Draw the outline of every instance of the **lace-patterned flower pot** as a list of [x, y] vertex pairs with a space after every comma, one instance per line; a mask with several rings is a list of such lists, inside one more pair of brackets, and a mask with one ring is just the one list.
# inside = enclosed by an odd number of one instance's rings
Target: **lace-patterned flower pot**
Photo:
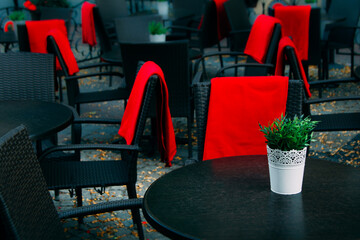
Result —
[[302, 186], [307, 148], [300, 150], [283, 151], [278, 149], [272, 149], [267, 145], [267, 152], [269, 168], [270, 180], [271, 191], [280, 194], [288, 195], [300, 193], [302, 190]]

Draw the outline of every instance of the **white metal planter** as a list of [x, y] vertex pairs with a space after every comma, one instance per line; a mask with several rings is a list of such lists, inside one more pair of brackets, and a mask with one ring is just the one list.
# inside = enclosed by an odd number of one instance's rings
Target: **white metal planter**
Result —
[[150, 42], [165, 42], [166, 40], [166, 34], [150, 34]]
[[267, 152], [269, 168], [271, 191], [276, 193], [281, 194], [287, 195], [300, 193], [302, 190], [302, 186], [304, 171], [306, 155], [307, 148], [300, 150], [283, 151], [278, 149], [272, 149], [267, 145]]

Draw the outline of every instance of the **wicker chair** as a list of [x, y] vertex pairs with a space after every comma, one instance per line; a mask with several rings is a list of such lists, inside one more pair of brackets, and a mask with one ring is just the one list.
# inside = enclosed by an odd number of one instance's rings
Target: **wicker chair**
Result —
[[[211, 82], [201, 82], [194, 85], [194, 91], [195, 105], [197, 128], [197, 135], [198, 155], [196, 159], [187, 163], [198, 162], [203, 161], [203, 156], [206, 130], [208, 114], [208, 110], [210, 94]], [[288, 95], [286, 107], [286, 114], [291, 117], [295, 115], [301, 116], [302, 110], [302, 82], [298, 80], [290, 80], [289, 83]]]
[[229, 22], [231, 29], [229, 37], [230, 49], [232, 51], [244, 51], [248, 37], [250, 33], [251, 29], [251, 24], [249, 19], [248, 14], [247, 8], [244, 0], [230, 0], [225, 2], [224, 1], [224, 6]]
[[[67, 80], [67, 90], [68, 104], [71, 106], [76, 107], [77, 111], [80, 112], [80, 104], [84, 103], [99, 102], [103, 101], [120, 100], [126, 100], [129, 95], [129, 91], [124, 89], [124, 88], [121, 84], [119, 88], [101, 92], [84, 93], [80, 92], [80, 89], [77, 83], [77, 79], [83, 79], [88, 77], [99, 76], [99, 77], [104, 76], [117, 77], [121, 78], [123, 77], [122, 73], [109, 71], [98, 72], [91, 74], [85, 74], [73, 76], [70, 76], [64, 62], [60, 52], [55, 42], [52, 37], [48, 37], [53, 40], [48, 40], [48, 52], [54, 54], [59, 60], [60, 64], [62, 64], [62, 70], [56, 71], [56, 75], [58, 79], [59, 89], [60, 101], [62, 101], [62, 77], [70, 77], [71, 80]], [[20, 51], [25, 52], [30, 52], [29, 39], [27, 29], [25, 24], [21, 25], [18, 25], [19, 47]], [[96, 64], [92, 64], [80, 66], [79, 65], [79, 69], [93, 69], [105, 67], [118, 66], [113, 64], [107, 63], [100, 63]]]
[[[244, 67], [243, 76], [265, 76], [269, 74], [273, 74], [276, 60], [276, 54], [278, 46], [279, 41], [281, 36], [281, 28], [280, 24], [275, 24], [271, 38], [269, 44], [263, 67], [259, 68], [258, 64], [254, 59], [242, 52], [231, 51], [227, 51], [215, 52], [205, 54], [195, 62], [193, 71], [195, 75], [200, 69], [200, 64], [202, 67], [202, 81], [207, 81], [214, 77], [214, 72], [211, 76], [209, 66], [206, 61], [210, 61], [213, 57], [224, 56], [232, 56], [234, 59], [234, 63], [224, 65], [221, 61], [218, 69], [225, 68], [233, 64], [238, 64], [235, 69], [235, 73], [230, 73], [234, 76], [238, 76], [241, 72], [238, 72], [238, 68]], [[246, 63], [238, 63], [238, 57], [246, 57]], [[273, 65], [267, 65], [271, 63]], [[226, 69], [223, 69], [222, 72]]]
[[[65, 239], [64, 232], [59, 219], [71, 218], [112, 211], [130, 209], [139, 209], [142, 205], [142, 199], [139, 198], [108, 202], [57, 212], [47, 188], [47, 186], [38, 161], [34, 152], [25, 127], [22, 125], [12, 130], [0, 138], [0, 226], [2, 238], [9, 239]], [[141, 231], [139, 228], [139, 236]]]
[[[343, 101], [360, 101], [360, 95], [351, 96], [337, 97], [333, 97], [314, 99], [308, 99], [304, 90], [303, 93], [304, 98], [303, 107], [303, 111], [304, 115], [310, 116], [312, 120], [319, 121], [319, 122], [313, 131], [321, 132], [332, 131], [345, 131], [360, 130], [360, 112], [353, 112], [335, 113], [318, 115], [312, 114], [310, 108], [311, 104], [316, 104], [328, 102]], [[298, 64], [294, 49], [288, 45], [285, 49], [285, 53], [287, 57], [290, 67], [291, 73], [295, 79], [303, 80], [301, 76], [299, 63]], [[345, 79], [321, 80], [317, 81], [313, 81], [309, 83], [311, 87], [316, 87], [328, 84], [338, 84], [352, 82], [358, 82], [358, 80], [351, 78], [347, 78]]]
[[[140, 114], [138, 120], [134, 139], [130, 145], [122, 144], [79, 144], [59, 146], [51, 148], [44, 152], [39, 158], [41, 167], [48, 186], [49, 190], [71, 189], [71, 193], [76, 190], [78, 206], [82, 206], [82, 197], [81, 188], [92, 187], [102, 187], [98, 192], [102, 194], [105, 187], [111, 186], [126, 185], [129, 198], [137, 198], [136, 188], [135, 186], [137, 179], [137, 157], [140, 149], [139, 144], [144, 131], [145, 123], [151, 103], [151, 99], [154, 94], [158, 80], [157, 76], [152, 76], [149, 80], [142, 103]], [[111, 151], [120, 152], [122, 160], [92, 161], [53, 161], [47, 157], [51, 154], [61, 151], [74, 151], [76, 152], [97, 149], [101, 149], [105, 151]], [[138, 228], [140, 238], [143, 238], [141, 223], [140, 214], [138, 209], [132, 209], [132, 214], [134, 223]], [[97, 123], [102, 122], [95, 119], [84, 120], [79, 119], [74, 123]]]
[[[169, 106], [172, 117], [187, 117], [188, 135], [187, 139], [189, 156], [190, 158], [192, 155], [192, 148], [191, 131], [193, 120], [193, 102], [190, 81], [190, 64], [188, 50], [188, 40], [179, 40], [177, 41], [170, 41], [162, 43], [120, 43], [122, 54], [126, 60], [123, 65], [125, 77], [128, 86], [132, 86], [136, 71], [136, 67], [139, 61], [152, 61], [159, 65], [163, 70], [169, 93]], [[155, 108], [150, 111], [150, 117], [156, 117], [156, 113]]]

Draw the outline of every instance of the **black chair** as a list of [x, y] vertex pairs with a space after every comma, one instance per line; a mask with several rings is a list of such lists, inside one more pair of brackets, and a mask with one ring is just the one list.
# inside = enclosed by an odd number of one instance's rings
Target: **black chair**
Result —
[[[319, 122], [313, 131], [321, 132], [332, 131], [341, 131], [360, 130], [360, 112], [328, 113], [330, 114], [313, 114], [311, 111], [311, 105], [315, 104], [338, 101], [360, 101], [360, 96], [357, 95], [353, 96], [333, 97], [314, 99], [308, 99], [304, 91], [303, 97], [304, 95], [303, 111], [304, 115], [310, 116], [312, 120], [319, 121]], [[300, 70], [300, 66], [297, 60], [294, 49], [288, 45], [285, 49], [285, 51], [290, 67], [290, 72], [295, 79], [303, 80], [301, 76]], [[310, 82], [310, 87], [314, 87], [329, 84], [338, 84], [352, 82], [357, 80], [351, 78], [341, 79], [326, 80], [316, 81]]]
[[356, 30], [359, 29], [358, 24], [360, 13], [360, 1], [348, 1], [332, 0], [330, 4], [327, 16], [328, 19], [335, 21], [336, 22], [325, 28], [323, 39], [324, 54], [323, 57], [324, 64], [325, 78], [328, 78], [328, 64], [333, 61], [333, 53], [335, 49], [338, 54], [350, 54], [348, 53], [343, 53], [338, 50], [343, 49], [350, 49], [351, 69], [351, 77], [354, 77], [354, 59], [355, 55], [354, 46], [354, 41]]
[[[275, 24], [266, 55], [263, 67], [259, 66], [259, 64], [251, 57], [242, 52], [233, 51], [229, 51], [213, 52], [205, 54], [195, 62], [194, 67], [194, 76], [200, 71], [200, 67], [202, 67], [201, 81], [206, 81], [217, 75], [220, 73], [225, 74], [225, 70], [229, 67], [235, 71], [230, 73], [233, 76], [238, 76], [240, 73], [244, 76], [265, 76], [269, 74], [273, 74], [274, 72], [276, 60], [276, 56], [278, 45], [281, 35], [281, 24]], [[232, 61], [228, 64], [223, 64], [221, 63], [215, 66], [215, 72], [211, 67], [213, 66], [208, 64], [213, 57], [217, 57], [219, 56], [228, 56], [232, 57]], [[246, 57], [246, 63], [238, 63], [239, 58], [243, 58]], [[244, 69], [242, 72], [237, 69], [241, 67]], [[237, 66], [230, 66], [234, 64]]]
[[[132, 86], [136, 71], [136, 67], [139, 61], [152, 61], [160, 66], [164, 73], [166, 83], [168, 87], [169, 95], [169, 106], [172, 117], [187, 117], [188, 137], [187, 142], [188, 146], [189, 156], [192, 156], [192, 148], [191, 131], [193, 120], [193, 111], [192, 96], [190, 82], [190, 64], [188, 50], [188, 40], [180, 40], [178, 41], [169, 41], [162, 43], [120, 43], [122, 54], [125, 60], [123, 67], [127, 86]], [[155, 117], [156, 115], [155, 108], [150, 112], [150, 117]]]
[[[194, 84], [194, 90], [195, 108], [196, 114], [197, 132], [197, 136], [198, 154], [197, 159], [194, 159], [193, 162], [198, 162], [203, 161], [203, 157], [205, 138], [206, 130], [208, 115], [208, 109], [210, 96], [211, 82], [203, 82], [201, 83]], [[290, 117], [296, 115], [300, 116], [302, 112], [302, 82], [298, 80], [290, 80], [289, 83], [288, 94], [286, 106], [286, 114]]]
[[54, 85], [55, 75], [55, 61], [54, 56], [47, 54], [24, 52], [10, 52], [5, 54], [4, 53], [0, 54], [0, 100], [39, 100], [51, 102], [55, 101]]
[[[72, 209], [64, 211], [58, 213], [53, 203], [47, 187], [46, 182], [30, 141], [25, 127], [22, 125], [12, 130], [0, 138], [0, 223], [1, 235], [3, 239], [65, 239], [64, 232], [60, 219], [78, 217], [112, 211], [130, 209], [138, 209], [142, 207], [142, 199], [140, 198], [122, 200], [96, 204]], [[139, 228], [139, 237], [142, 231]]]
[[[157, 76], [152, 76], [149, 80], [145, 91], [138, 120], [136, 126], [134, 138], [130, 145], [122, 144], [79, 144], [59, 146], [47, 149], [39, 159], [49, 190], [70, 189], [71, 194], [76, 190], [77, 200], [77, 205], [82, 207], [82, 193], [80, 189], [90, 187], [100, 187], [99, 193], [103, 193], [105, 187], [123, 185], [127, 187], [128, 197], [131, 199], [137, 199], [136, 187], [137, 177], [137, 161], [138, 153], [140, 149], [139, 144], [144, 131], [145, 123], [158, 81]], [[106, 151], [113, 151], [121, 154], [121, 160], [91, 161], [54, 161], [48, 158], [53, 154], [60, 151], [73, 151], [77, 152], [99, 149]], [[140, 238], [143, 238], [140, 214], [138, 209], [132, 209], [133, 220], [138, 229]], [[91, 123], [109, 123], [95, 120], [96, 119], [75, 119], [74, 124]]]
[[202, 17], [201, 24], [200, 28], [198, 28], [200, 23], [199, 21], [193, 21], [186, 26], [180, 26], [174, 25], [170, 26], [170, 30], [177, 32], [182, 31], [185, 35], [181, 37], [178, 35], [172, 36], [171, 34], [166, 37], [170, 40], [175, 39], [184, 38], [188, 39], [190, 44], [189, 47], [194, 48], [199, 50], [201, 54], [203, 53], [205, 48], [209, 48], [217, 45], [218, 50], [221, 50], [220, 42], [218, 38], [217, 25], [217, 15], [216, 6], [214, 1], [207, 1], [204, 5]]
[[104, 21], [100, 12], [100, 10], [97, 6], [93, 8], [93, 13], [95, 29], [97, 37], [99, 41], [100, 49], [100, 57], [102, 61], [113, 63], [119, 65], [117, 66], [121, 66], [123, 61], [121, 56], [121, 52], [119, 46], [115, 44], [117, 43], [115, 28], [112, 33], [107, 31], [106, 25]]
[[[118, 100], [122, 100], [126, 101], [128, 98], [130, 93], [130, 89], [125, 86], [124, 87], [123, 76], [120, 72], [97, 72], [85, 74], [81, 74], [71, 75], [69, 73], [63, 57], [54, 38], [50, 35], [47, 39], [47, 44], [48, 52], [54, 54], [58, 59], [62, 68], [62, 74], [65, 78], [67, 89], [68, 105], [75, 107], [80, 114], [80, 104], [98, 102]], [[84, 79], [91, 77], [95, 77], [98, 76], [107, 76], [120, 78], [120, 86], [111, 88], [109, 87], [103, 90], [95, 91], [81, 91], [79, 80]], [[111, 64], [105, 63], [96, 64], [84, 66], [80, 69], [88, 69], [100, 67], [106, 67], [111, 66]]]
[[246, 5], [244, 0], [231, 0], [224, 2], [224, 6], [229, 22], [231, 29], [229, 37], [230, 49], [232, 51], [244, 51], [248, 37], [250, 33], [251, 29], [251, 25], [249, 19]]

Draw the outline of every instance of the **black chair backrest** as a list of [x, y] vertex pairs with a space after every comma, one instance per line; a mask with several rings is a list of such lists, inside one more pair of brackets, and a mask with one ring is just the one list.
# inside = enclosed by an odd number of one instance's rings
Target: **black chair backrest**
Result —
[[52, 102], [55, 101], [54, 85], [55, 75], [55, 63], [54, 56], [49, 54], [45, 54], [25, 52], [9, 52], [9, 53], [0, 53], [0, 100], [40, 100]]
[[111, 51], [112, 47], [112, 43], [110, 38], [106, 29], [105, 23], [100, 13], [100, 11], [98, 7], [94, 7], [93, 9], [93, 13], [95, 28], [96, 34], [99, 41], [100, 47], [102, 52], [104, 52]]
[[[275, 24], [273, 31], [272, 36], [270, 40], [267, 52], [265, 59], [265, 64], [273, 64], [274, 67], [276, 63], [276, 58], [278, 46], [281, 36], [281, 25], [279, 24]], [[270, 70], [268, 68], [250, 67], [246, 67], [245, 69], [244, 76], [265, 76], [269, 74], [267, 73], [273, 73], [275, 69], [274, 68]], [[247, 63], [258, 63], [253, 58], [249, 57], [247, 59]]]
[[109, 23], [111, 24], [112, 23], [113, 24], [114, 19], [117, 18], [129, 15], [129, 11], [126, 0], [97, 0], [95, 1], [103, 20], [105, 24]]
[[216, 5], [214, 1], [207, 1], [205, 5], [204, 14], [203, 13], [203, 18], [200, 30], [200, 42], [201, 50], [202, 52], [204, 48], [208, 48], [213, 46], [219, 42], [218, 38], [217, 25], [217, 14]]
[[151, 15], [139, 15], [117, 18], [115, 20], [115, 26], [116, 30], [117, 38], [119, 42], [127, 42], [140, 43], [149, 42], [149, 23], [153, 21], [158, 22], [162, 22], [162, 16], [153, 14]]
[[[123, 68], [127, 86], [131, 88], [135, 78], [137, 63], [140, 61], [152, 61], [160, 66], [164, 73], [169, 93], [169, 104], [172, 117], [188, 116], [190, 93], [190, 77], [189, 73], [190, 65], [188, 53], [188, 40], [180, 40], [178, 41], [169, 41], [162, 43], [120, 43], [120, 46], [123, 59], [126, 59], [123, 64]], [[155, 113], [151, 111], [150, 115], [155, 117]]]
[[342, 0], [332, 0], [329, 7], [328, 14], [327, 14], [330, 19], [338, 19], [345, 18], [345, 20], [340, 22], [336, 24], [337, 27], [330, 32], [329, 37], [332, 41], [349, 45], [352, 45], [353, 43], [356, 30], [357, 29], [353, 28], [357, 26], [360, 15], [360, 1]]
[[18, 38], [18, 40], [19, 50], [23, 52], [30, 52], [29, 36], [28, 35], [27, 29], [25, 24], [17, 24]]
[[28, 137], [27, 131], [24, 126], [19, 126], [6, 134], [0, 138], [0, 212], [0, 216], [2, 228], [6, 231], [5, 235], [15, 239], [65, 239], [62, 227], [59, 220], [58, 214], [53, 203], [50, 195], [38, 161], [34, 152], [32, 144]]
[[316, 65], [320, 63], [321, 59], [321, 29], [320, 25], [321, 19], [321, 13], [320, 8], [312, 8], [310, 14], [309, 39], [308, 60], [304, 62], [308, 65]]
[[[211, 83], [209, 82], [204, 82], [195, 84], [194, 89], [195, 109], [196, 113], [197, 133], [198, 155], [197, 161], [202, 161], [204, 148], [206, 130], [208, 114], [208, 108], [209, 104]], [[286, 108], [286, 112], [287, 116], [292, 117], [296, 115], [300, 116], [302, 113], [302, 97], [303, 91], [302, 82], [299, 80], [290, 80], [289, 83], [288, 94]]]
[[250, 29], [251, 25], [249, 19], [246, 5], [244, 1], [245, 0], [229, 0], [225, 2], [224, 1], [224, 6], [229, 22], [232, 31]]

